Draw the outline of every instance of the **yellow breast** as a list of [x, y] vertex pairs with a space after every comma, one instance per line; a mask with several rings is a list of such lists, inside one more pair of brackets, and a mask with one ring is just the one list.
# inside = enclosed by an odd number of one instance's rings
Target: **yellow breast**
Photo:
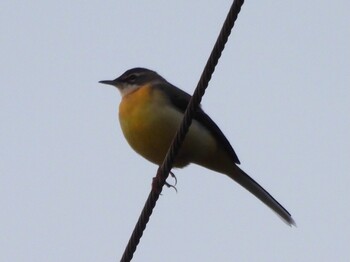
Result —
[[[149, 86], [145, 86], [123, 97], [119, 107], [119, 118], [122, 130], [125, 137], [132, 148], [141, 155], [150, 161], [158, 165], [161, 164], [173, 138], [183, 118], [183, 114], [172, 105], [164, 93], [158, 90], [153, 89]], [[214, 161], [218, 148], [215, 140], [207, 129], [203, 127], [200, 123], [194, 120], [192, 124], [176, 160], [174, 166], [179, 167], [185, 166], [191, 162], [206, 166], [206, 163]]]
[[122, 100], [119, 107], [119, 119], [123, 133], [131, 147], [137, 152], [150, 161], [157, 164], [161, 164], [177, 128], [180, 122], [178, 121], [170, 121], [168, 112], [167, 111], [167, 101], [163, 94], [156, 90], [152, 90], [149, 86], [145, 86], [125, 96]]

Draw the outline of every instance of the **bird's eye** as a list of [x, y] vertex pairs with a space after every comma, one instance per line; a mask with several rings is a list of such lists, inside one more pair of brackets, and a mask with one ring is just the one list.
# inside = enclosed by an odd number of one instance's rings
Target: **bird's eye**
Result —
[[135, 82], [135, 81], [137, 77], [135, 74], [132, 74], [126, 77], [128, 78], [124, 79], [129, 82]]

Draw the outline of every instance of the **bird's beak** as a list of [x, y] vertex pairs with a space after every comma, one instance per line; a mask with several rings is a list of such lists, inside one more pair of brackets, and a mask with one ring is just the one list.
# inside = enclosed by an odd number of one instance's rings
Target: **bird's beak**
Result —
[[110, 85], [116, 86], [117, 82], [114, 80], [101, 80], [103, 81], [99, 81], [99, 83]]

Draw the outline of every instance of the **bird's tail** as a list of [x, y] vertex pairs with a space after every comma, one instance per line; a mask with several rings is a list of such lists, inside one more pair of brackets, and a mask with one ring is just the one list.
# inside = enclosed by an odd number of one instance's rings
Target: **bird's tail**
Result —
[[235, 167], [237, 168], [233, 174], [233, 175], [229, 174], [228, 176], [238, 183], [246, 189], [253, 194], [265, 204], [269, 207], [275, 212], [282, 218], [284, 222], [291, 226], [292, 225], [296, 226], [295, 222], [292, 217], [290, 213], [276, 200], [261, 186], [248, 175], [241, 169], [237, 166]]

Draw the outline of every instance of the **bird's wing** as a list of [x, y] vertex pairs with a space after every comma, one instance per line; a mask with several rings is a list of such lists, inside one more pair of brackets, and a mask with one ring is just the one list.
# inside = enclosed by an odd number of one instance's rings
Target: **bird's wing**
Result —
[[[217, 141], [227, 152], [231, 157], [234, 163], [241, 164], [234, 150], [229, 142], [225, 136], [220, 129], [210, 117], [199, 107], [194, 117], [195, 121], [196, 120], [205, 127], [213, 134]], [[180, 112], [184, 113], [191, 98], [189, 94], [178, 88], [169, 83], [166, 87], [163, 82], [163, 84], [159, 84], [154, 86], [160, 89], [167, 94], [168, 97], [171, 102]]]

